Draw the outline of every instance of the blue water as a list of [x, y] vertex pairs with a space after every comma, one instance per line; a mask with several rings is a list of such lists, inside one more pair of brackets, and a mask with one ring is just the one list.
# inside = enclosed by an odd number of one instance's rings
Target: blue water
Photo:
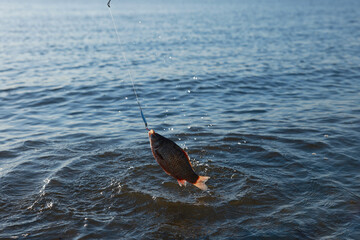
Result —
[[[360, 1], [284, 1], [189, 1], [112, 1], [112, 11], [122, 43], [117, 42], [106, 1], [22, 1], [0, 1], [0, 239], [289, 239], [360, 239], [360, 231]], [[139, 113], [127, 70], [131, 71], [150, 128], [175, 141], [188, 152], [195, 170], [200, 175], [210, 176], [208, 192], [204, 192], [192, 186], [181, 187], [158, 166], [151, 153], [147, 134]], [[123, 52], [129, 64], [124, 64]]]

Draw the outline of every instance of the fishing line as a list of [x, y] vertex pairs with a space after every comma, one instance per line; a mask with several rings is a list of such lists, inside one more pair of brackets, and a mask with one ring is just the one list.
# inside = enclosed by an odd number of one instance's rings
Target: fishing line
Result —
[[123, 46], [120, 39], [117, 29], [117, 27], [114, 20], [110, 6], [110, 4], [111, 0], [109, 0], [107, 4], [110, 14], [114, 28], [117, 38], [118, 43], [122, 49], [122, 54], [125, 64], [125, 65], [127, 68], [128, 75], [131, 81], [134, 94], [136, 98], [137, 103], [141, 114], [141, 116], [145, 125], [145, 129], [149, 131], [148, 125], [142, 110], [142, 108], [139, 100], [138, 97], [133, 79], [131, 70], [130, 69], [130, 65], [129, 65], [124, 51]]

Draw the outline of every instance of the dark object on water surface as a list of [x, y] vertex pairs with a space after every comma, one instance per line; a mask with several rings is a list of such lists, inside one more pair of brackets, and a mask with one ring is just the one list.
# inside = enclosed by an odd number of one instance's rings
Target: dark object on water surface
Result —
[[[180, 186], [185, 186], [186, 182], [190, 182], [197, 187], [203, 190], [207, 190], [207, 187], [205, 183], [209, 178], [204, 176], [198, 176], [193, 170], [191, 165], [190, 160], [186, 152], [180, 148], [177, 144], [170, 140], [160, 135], [155, 133], [154, 130], [149, 130], [147, 122], [142, 110], [142, 109], [136, 90], [134, 82], [132, 78], [131, 70], [128, 69], [129, 78], [131, 81], [133, 90], [140, 112], [143, 121], [145, 125], [145, 129], [149, 132], [149, 136], [152, 152], [156, 160], [166, 173], [176, 178]], [[111, 0], [108, 0], [107, 4], [117, 37], [119, 45], [122, 45], [117, 31], [115, 22], [113, 16], [111, 12], [110, 4]], [[123, 58], [127, 66], [127, 60], [123, 52]]]
[[189, 157], [185, 151], [172, 141], [158, 134], [153, 130], [150, 130], [149, 135], [150, 143], [152, 152], [155, 158], [158, 163], [163, 169], [167, 174], [177, 179], [180, 186], [185, 186], [187, 181], [204, 191], [208, 189], [205, 183], [210, 177], [204, 176], [198, 176], [192, 168]]

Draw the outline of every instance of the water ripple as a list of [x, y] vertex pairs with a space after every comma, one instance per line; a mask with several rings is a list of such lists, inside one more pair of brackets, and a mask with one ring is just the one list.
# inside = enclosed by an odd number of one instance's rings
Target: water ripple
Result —
[[[360, 127], [358, 25], [358, 1], [348, 0], [339, 2], [330, 0], [329, 4], [281, 1], [272, 3], [224, 1], [220, 4], [212, 1], [203, 2], [123, 1], [120, 7], [114, 1], [112, 9], [122, 43], [121, 47], [117, 44], [106, 5], [98, 1], [83, 1], [61, 4], [38, 0], [30, 2], [0, 3], [0, 57], [2, 65], [0, 71], [0, 239], [193, 239], [357, 239], [359, 235], [360, 182], [359, 139]], [[210, 190], [203, 192], [191, 185], [180, 187], [176, 180], [164, 173], [153, 158], [127, 72], [129, 67], [146, 117], [151, 128], [175, 141], [189, 153], [191, 163], [198, 174], [212, 177], [207, 182]], [[124, 52], [128, 60], [128, 65], [121, 60]]]

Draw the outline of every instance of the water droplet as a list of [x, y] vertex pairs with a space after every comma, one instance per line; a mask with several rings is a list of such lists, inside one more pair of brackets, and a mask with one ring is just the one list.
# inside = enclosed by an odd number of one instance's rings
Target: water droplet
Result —
[[51, 209], [53, 205], [53, 202], [48, 202], [46, 206], [46, 208]]
[[127, 98], [129, 97], [125, 97], [125, 100], [129, 99]]
[[191, 90], [187, 90], [188, 93], [191, 93]]

